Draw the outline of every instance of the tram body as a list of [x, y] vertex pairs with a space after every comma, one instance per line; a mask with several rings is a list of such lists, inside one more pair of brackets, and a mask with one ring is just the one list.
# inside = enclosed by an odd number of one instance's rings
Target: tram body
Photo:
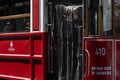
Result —
[[[98, 0], [95, 2], [94, 0], [90, 0], [86, 2], [86, 17], [86, 31], [85, 33], [87, 34], [85, 38], [84, 36], [84, 50], [86, 54], [86, 71], [84, 76], [84, 80], [118, 80], [120, 79], [119, 74], [120, 67], [119, 66], [119, 55], [120, 47], [119, 49], [120, 44], [119, 33], [119, 20], [120, 1], [112, 0]], [[96, 8], [93, 7], [97, 6], [96, 7]]]
[[[116, 70], [114, 70], [118, 68], [115, 68], [116, 63], [114, 62], [118, 60], [115, 56], [117, 56], [113, 53], [119, 50], [115, 48], [116, 42], [115, 44], [116, 40], [115, 39], [103, 38], [85, 38], [85, 44], [86, 60], [86, 71], [85, 80], [95, 80], [93, 79], [102, 80], [115, 80], [115, 77], [117, 77], [117, 79], [116, 80], [120, 79], [116, 76], [115, 76]], [[117, 46], [118, 48], [118, 45]]]
[[[1, 15], [0, 19], [1, 23], [0, 22], [1, 26], [0, 43], [0, 80], [46, 80], [47, 70], [47, 53], [48, 48], [47, 43], [48, 41], [47, 36], [47, 32], [45, 28], [46, 25], [44, 24], [47, 24], [47, 19], [46, 21], [47, 16], [47, 8], [46, 9], [46, 10], [43, 10], [44, 7], [46, 7], [48, 6], [45, 6], [46, 0], [22, 0], [14, 1], [16, 0], [6, 1], [2, 0], [0, 5]], [[6, 32], [2, 32], [3, 26], [5, 26], [6, 22], [10, 22], [10, 21], [14, 22], [16, 26], [16, 31], [11, 32], [7, 33]], [[24, 31], [26, 23], [28, 23], [30, 28], [28, 31]], [[4, 14], [5, 10], [7, 12]], [[15, 10], [12, 9], [14, 8]], [[13, 13], [10, 13], [11, 12]], [[2, 25], [3, 24], [5, 25]]]
[[92, 38], [85, 37], [84, 40], [84, 45], [85, 43], [84, 47], [86, 55], [86, 74], [84, 76], [84, 80], [97, 80], [95, 79], [100, 80], [118, 80], [120, 79], [119, 74], [120, 74], [119, 71], [119, 57], [120, 53], [119, 55], [120, 48], [119, 50], [120, 44], [120, 39], [118, 38], [96, 38], [90, 37]]
[[[0, 79], [3, 80], [64, 80], [78, 80], [82, 79], [82, 71], [83, 73], [80, 55], [78, 55], [82, 53], [81, 42], [78, 41], [80, 40], [82, 41], [82, 36], [80, 37], [79, 33], [82, 35], [81, 31], [82, 29], [81, 25], [82, 23], [81, 21], [82, 17], [78, 15], [80, 10], [80, 13], [83, 9], [82, 1], [64, 1], [66, 2], [59, 0], [60, 1], [54, 0], [55, 1], [47, 0], [9, 0], [3, 1], [5, 0], [1, 0], [0, 3], [0, 27], [1, 25], [0, 33], [1, 31], [0, 38]], [[63, 3], [65, 4], [60, 4]]]
[[[0, 3], [0, 61], [0, 80], [119, 80], [120, 78], [119, 74], [120, 74], [119, 56], [120, 49], [119, 51], [120, 43], [119, 34], [120, 18], [119, 20], [120, 1], [118, 0], [73, 0], [75, 1], [69, 0], [13, 0], [1, 0]], [[9, 26], [13, 23], [16, 27], [15, 31], [11, 30], [4, 32], [4, 26]]]

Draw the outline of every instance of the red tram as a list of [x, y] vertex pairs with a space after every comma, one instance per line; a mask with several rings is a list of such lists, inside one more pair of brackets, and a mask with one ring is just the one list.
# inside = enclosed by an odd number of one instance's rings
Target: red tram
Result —
[[85, 80], [118, 80], [120, 79], [119, 72], [120, 69], [119, 64], [119, 48], [120, 44], [119, 33], [119, 26], [120, 16], [119, 18], [120, 12], [119, 13], [120, 7], [120, 1], [118, 0], [95, 0], [97, 1], [91, 0], [86, 0], [85, 4], [86, 4], [86, 22], [85, 32], [84, 43], [84, 50], [86, 54], [86, 73], [84, 77]]
[[119, 36], [120, 36], [119, 28], [120, 20], [120, 0], [0, 0], [0, 80], [119, 80], [120, 78], [119, 74], [120, 74], [119, 50], [120, 42]]
[[47, 21], [47, 5], [45, 5], [46, 1], [47, 0], [0, 0], [0, 27], [1, 25], [0, 34], [0, 80], [46, 80], [45, 77], [47, 70], [47, 47], [47, 41], [48, 43], [47, 35], [47, 31], [46, 27]]

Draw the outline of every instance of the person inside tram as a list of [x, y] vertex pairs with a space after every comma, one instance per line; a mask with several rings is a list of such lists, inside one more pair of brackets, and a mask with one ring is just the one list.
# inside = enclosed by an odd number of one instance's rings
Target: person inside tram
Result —
[[16, 31], [16, 29], [15, 24], [11, 22], [7, 22], [5, 28], [4, 26], [3, 32], [7, 33]]
[[30, 23], [28, 21], [26, 24], [25, 31], [28, 32], [30, 31]]
[[111, 25], [112, 21], [112, 1], [110, 0], [104, 0], [101, 2], [103, 6], [103, 35], [106, 36], [111, 36], [112, 34], [112, 23]]

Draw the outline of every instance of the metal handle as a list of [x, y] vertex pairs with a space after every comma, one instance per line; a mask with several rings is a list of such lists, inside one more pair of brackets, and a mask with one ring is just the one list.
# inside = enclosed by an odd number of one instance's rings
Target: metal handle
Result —
[[54, 41], [53, 32], [53, 28], [51, 27], [53, 27], [52, 23], [53, 17], [52, 19], [53, 15], [52, 17], [52, 10], [53, 12], [52, 7], [53, 6], [51, 1], [50, 3], [49, 1], [48, 6], [48, 25], [47, 23], [48, 29], [48, 45], [49, 43], [48, 47], [49, 45], [48, 57], [49, 61], [48, 62], [48, 72], [52, 74], [53, 72], [53, 39]]

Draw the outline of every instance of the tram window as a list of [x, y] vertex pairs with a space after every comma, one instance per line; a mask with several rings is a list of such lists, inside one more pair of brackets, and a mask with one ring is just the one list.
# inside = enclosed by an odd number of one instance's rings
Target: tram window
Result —
[[[2, 21], [0, 21], [0, 26], [1, 26], [0, 32], [7, 33], [7, 32], [27, 32], [30, 31], [30, 21], [29, 21], [29, 18], [19, 18], [19, 19], [12, 19], [12, 20], [2, 20]], [[10, 29], [12, 27], [12, 28], [14, 28], [14, 29]], [[12, 27], [12, 24], [14, 27]], [[9, 24], [8, 23], [9, 23]], [[10, 26], [11, 26], [11, 27]]]
[[[30, 0], [0, 0], [0, 33], [14, 32], [18, 32], [31, 31], [29, 30], [30, 28]], [[9, 26], [14, 26], [15, 29], [14, 30], [9, 28], [11, 28], [11, 27]], [[9, 30], [7, 29], [11, 29]]]
[[120, 35], [120, 0], [116, 0], [115, 3], [115, 12], [114, 10], [115, 14], [115, 31], [116, 35]]
[[99, 0], [88, 0], [88, 11], [89, 15], [88, 13], [89, 21], [88, 20], [89, 24], [89, 26], [88, 29], [89, 27], [88, 31], [89, 29], [88, 34], [91, 35], [98, 35], [98, 6]]
[[112, 34], [112, 0], [102, 0], [103, 10], [103, 35], [106, 36], [111, 36]]

